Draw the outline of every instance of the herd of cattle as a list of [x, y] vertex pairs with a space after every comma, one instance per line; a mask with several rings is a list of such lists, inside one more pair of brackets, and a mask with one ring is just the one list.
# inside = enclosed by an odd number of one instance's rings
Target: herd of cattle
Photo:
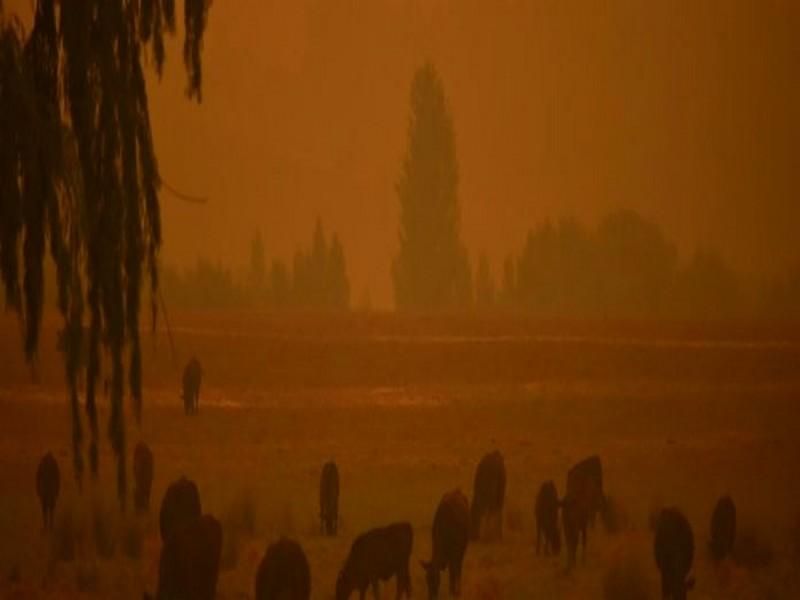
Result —
[[[183, 477], [169, 485], [160, 505], [159, 524], [162, 547], [159, 562], [159, 579], [156, 598], [163, 600], [210, 600], [215, 597], [222, 546], [222, 527], [217, 519], [202, 512], [199, 491], [194, 482]], [[463, 559], [470, 539], [502, 538], [503, 512], [506, 484], [506, 471], [502, 453], [494, 451], [485, 455], [476, 467], [471, 504], [460, 489], [444, 494], [434, 513], [431, 560], [421, 561], [430, 599], [438, 598], [442, 570], [448, 571], [450, 596], [460, 596]], [[553, 480], [542, 483], [535, 501], [536, 551], [549, 555], [560, 553], [562, 528], [567, 550], [566, 570], [574, 568], [579, 542], [585, 557], [588, 530], [607, 508], [601, 459], [595, 454], [574, 465], [567, 473], [566, 493], [560, 500]], [[378, 599], [380, 582], [396, 577], [397, 599], [411, 596], [410, 560], [413, 543], [413, 527], [406, 521], [368, 530], [355, 538], [335, 585], [335, 600], [347, 600], [356, 589], [363, 600], [370, 586]], [[654, 558], [661, 575], [663, 599], [682, 600], [695, 583], [689, 575], [694, 557], [694, 535], [686, 516], [675, 507], [662, 509], [655, 524]], [[296, 541], [282, 538], [268, 547], [256, 573], [255, 600], [307, 600], [310, 596], [310, 568], [303, 549]], [[722, 560], [732, 552], [736, 531], [736, 507], [729, 495], [720, 498], [712, 514], [710, 549], [714, 560]], [[338, 533], [339, 473], [335, 462], [324, 463], [320, 480], [320, 533], [336, 537]], [[60, 485], [59, 467], [52, 453], [48, 453], [41, 459], [35, 479], [46, 532], [53, 529], [53, 516]], [[140, 441], [133, 452], [134, 504], [138, 512], [148, 511], [154, 470], [154, 455], [148, 446]], [[195, 357], [184, 368], [181, 391], [186, 414], [197, 414], [202, 368]]]
[[[202, 512], [199, 490], [194, 482], [183, 477], [169, 485], [160, 505], [159, 528], [162, 542], [156, 598], [208, 600], [215, 598], [223, 535], [219, 520]], [[502, 537], [502, 516], [506, 484], [506, 473], [503, 456], [497, 450], [484, 456], [476, 468], [471, 505], [460, 489], [444, 494], [435, 511], [432, 530], [432, 555], [429, 561], [419, 561], [425, 572], [429, 598], [438, 598], [442, 570], [448, 572], [450, 595], [460, 596], [463, 559], [470, 540]], [[559, 499], [553, 480], [542, 483], [535, 502], [537, 553], [553, 554], [560, 553], [562, 528], [567, 552], [567, 570], [574, 568], [579, 541], [585, 557], [587, 531], [606, 506], [601, 459], [594, 455], [574, 465], [568, 472], [565, 497]], [[370, 587], [378, 598], [379, 583], [396, 577], [397, 597], [411, 596], [410, 560], [413, 543], [413, 527], [405, 521], [366, 531], [355, 538], [335, 585], [335, 600], [347, 600], [356, 589], [362, 600]], [[677, 508], [666, 508], [660, 512], [655, 529], [654, 558], [661, 575], [663, 598], [684, 599], [695, 581], [689, 576], [694, 556], [694, 537], [688, 520]], [[309, 565], [303, 549], [296, 541], [282, 538], [268, 547], [255, 575], [255, 599], [309, 599], [311, 586]], [[715, 560], [725, 558], [732, 551], [736, 530], [736, 508], [730, 496], [724, 496], [712, 513], [710, 549]], [[320, 480], [320, 529], [323, 534], [335, 537], [338, 527], [339, 475], [335, 462], [324, 464]], [[58, 464], [51, 452], [41, 459], [36, 476], [36, 486], [41, 505], [45, 530], [51, 530], [60, 481]], [[133, 452], [133, 469], [135, 478], [134, 501], [137, 511], [148, 511], [153, 475], [153, 452], [141, 441]]]

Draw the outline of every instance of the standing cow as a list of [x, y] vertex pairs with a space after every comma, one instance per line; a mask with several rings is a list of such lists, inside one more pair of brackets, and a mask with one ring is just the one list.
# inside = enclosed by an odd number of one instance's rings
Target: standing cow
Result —
[[41, 505], [44, 527], [45, 531], [52, 531], [54, 520], [54, 511], [60, 488], [60, 474], [58, 464], [52, 453], [48, 452], [40, 461], [37, 469], [36, 478], [36, 488], [38, 497]]
[[661, 574], [662, 586], [662, 596], [664, 600], [685, 600], [687, 593], [694, 585], [694, 578], [687, 578], [692, 565], [694, 552], [694, 539], [691, 527], [684, 515], [677, 508], [668, 508], [661, 511], [657, 521], [654, 545], [655, 560]]
[[440, 582], [440, 571], [448, 569], [450, 595], [459, 597], [461, 589], [461, 576], [463, 560], [470, 535], [470, 518], [468, 501], [465, 495], [458, 489], [444, 495], [437, 508], [434, 518], [432, 530], [432, 558], [429, 562], [421, 561], [421, 565], [425, 569], [429, 599], [437, 599]]
[[255, 600], [308, 600], [310, 596], [310, 569], [305, 553], [297, 542], [282, 538], [269, 546], [258, 568], [255, 587]]
[[535, 507], [536, 527], [536, 550], [539, 555], [542, 538], [544, 542], [544, 551], [546, 555], [552, 553], [557, 555], [560, 551], [560, 545], [561, 541], [558, 520], [559, 500], [554, 482], [550, 480], [542, 484], [537, 495]]
[[722, 560], [731, 554], [735, 540], [736, 532], [736, 507], [731, 497], [727, 495], [719, 499], [712, 514], [711, 525], [711, 532], [710, 549], [714, 560], [718, 561]]
[[568, 472], [566, 494], [561, 503], [562, 513], [562, 523], [567, 550], [567, 568], [568, 572], [575, 565], [578, 541], [581, 541], [584, 561], [586, 554], [587, 529], [597, 512], [603, 508], [605, 504], [603, 492], [602, 467], [599, 457], [594, 455], [574, 465]]
[[505, 496], [506, 476], [504, 460], [499, 451], [494, 451], [484, 456], [477, 467], [474, 482], [471, 510], [471, 536], [474, 541], [480, 539], [482, 527], [485, 519], [488, 530], [492, 530], [494, 538], [502, 538], [502, 514]]
[[326, 463], [323, 467], [321, 475], [320, 486], [320, 509], [321, 533], [331, 536], [336, 536], [338, 528], [338, 510], [339, 488], [339, 475], [337, 467], [335, 463], [331, 461]]
[[198, 488], [194, 482], [182, 476], [180, 479], [170, 484], [162, 500], [159, 518], [159, 524], [162, 541], [167, 542], [172, 532], [181, 527], [184, 523], [199, 518], [202, 513]]
[[196, 414], [198, 410], [201, 380], [202, 380], [202, 368], [197, 358], [192, 357], [184, 368], [182, 380], [182, 396], [184, 404], [184, 408], [187, 415], [192, 414]]
[[146, 512], [149, 508], [151, 490], [154, 473], [154, 461], [152, 452], [148, 446], [143, 442], [138, 442], [134, 450], [133, 461], [134, 485], [134, 501], [135, 509], [140, 512]]
[[346, 561], [337, 578], [335, 594], [335, 600], [347, 600], [355, 589], [359, 591], [360, 599], [364, 599], [367, 588], [372, 587], [376, 600], [379, 598], [379, 581], [397, 577], [397, 600], [404, 595], [411, 598], [411, 581], [409, 569], [409, 563], [413, 542], [413, 530], [408, 522], [401, 522], [370, 530], [358, 536], [353, 543]]
[[169, 538], [163, 543], [159, 563], [159, 577], [156, 600], [215, 600], [222, 544], [222, 530], [219, 522], [211, 515], [204, 515], [184, 522], [171, 532]]

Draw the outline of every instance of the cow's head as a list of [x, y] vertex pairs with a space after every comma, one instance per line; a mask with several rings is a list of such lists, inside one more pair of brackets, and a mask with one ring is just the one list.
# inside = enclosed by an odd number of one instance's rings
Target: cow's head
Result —
[[428, 591], [428, 596], [430, 600], [438, 599], [438, 595], [440, 583], [440, 570], [433, 565], [432, 562], [422, 561], [421, 559], [420, 563], [425, 572]]

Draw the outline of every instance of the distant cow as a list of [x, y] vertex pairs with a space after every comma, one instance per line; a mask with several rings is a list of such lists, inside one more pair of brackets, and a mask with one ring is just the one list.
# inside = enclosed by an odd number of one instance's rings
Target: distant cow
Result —
[[358, 590], [362, 600], [368, 587], [372, 586], [375, 598], [379, 598], [379, 581], [397, 577], [397, 599], [404, 595], [411, 598], [411, 582], [409, 568], [409, 563], [413, 542], [413, 532], [410, 523], [402, 522], [370, 530], [358, 536], [353, 543], [346, 561], [337, 578], [335, 600], [347, 600], [354, 590]]
[[727, 495], [719, 499], [712, 514], [710, 531], [711, 531], [710, 549], [714, 560], [719, 561], [729, 556], [733, 548], [736, 534], [736, 507], [731, 497]]
[[[161, 600], [215, 600], [222, 543], [222, 530], [219, 522], [208, 514], [185, 522], [175, 529], [163, 545], [159, 562], [159, 578], [156, 599]], [[145, 599], [150, 597], [145, 593]]]
[[198, 411], [200, 388], [202, 376], [202, 368], [199, 361], [193, 356], [184, 368], [182, 380], [182, 396], [184, 403], [185, 414], [196, 414]]
[[255, 600], [308, 600], [310, 596], [310, 568], [305, 554], [297, 542], [284, 538], [269, 546], [258, 568], [255, 587]]
[[40, 461], [37, 469], [36, 478], [36, 488], [41, 506], [43, 519], [44, 531], [53, 530], [54, 515], [54, 511], [60, 488], [60, 474], [58, 464], [52, 453], [48, 452]]
[[134, 487], [134, 504], [137, 511], [144, 512], [149, 509], [150, 496], [154, 472], [154, 461], [152, 452], [148, 446], [143, 442], [139, 442], [135, 447], [133, 457]]
[[465, 495], [459, 489], [444, 495], [437, 508], [434, 518], [432, 530], [432, 559], [428, 562], [420, 561], [426, 573], [426, 580], [429, 598], [433, 599], [437, 598], [440, 582], [440, 571], [447, 569], [449, 574], [449, 587], [451, 596], [459, 596], [461, 589], [461, 576], [463, 560], [470, 535], [470, 518], [468, 501]]
[[694, 578], [687, 578], [692, 565], [694, 550], [694, 540], [691, 527], [686, 518], [678, 509], [669, 508], [661, 511], [657, 522], [654, 546], [655, 561], [661, 573], [662, 583], [662, 597], [666, 600], [685, 600], [688, 590], [694, 586]]
[[184, 524], [200, 517], [202, 513], [198, 488], [194, 482], [182, 477], [170, 485], [165, 493], [160, 507], [159, 524], [162, 541], [166, 542], [174, 531]]
[[561, 502], [562, 514], [562, 523], [567, 550], [567, 568], [568, 572], [575, 564], [578, 542], [581, 541], [583, 556], [585, 560], [588, 526], [594, 519], [597, 512], [605, 506], [603, 491], [601, 460], [596, 455], [588, 458], [574, 465], [568, 472], [567, 479], [566, 495]]
[[597, 512], [605, 508], [605, 499], [603, 487], [603, 473], [601, 460], [597, 455], [593, 455], [576, 464], [569, 470], [567, 478], [567, 495], [578, 493], [585, 496], [588, 503], [589, 516], [589, 522], [593, 527]]
[[486, 520], [487, 528], [492, 530], [495, 537], [502, 538], [502, 514], [505, 496], [506, 476], [503, 456], [497, 450], [484, 456], [477, 467], [474, 482], [471, 510], [471, 536], [475, 541], [481, 537], [481, 531], [484, 520]]
[[539, 555], [542, 538], [544, 541], [544, 551], [546, 555], [552, 553], [557, 555], [560, 551], [561, 540], [558, 520], [559, 500], [554, 482], [550, 480], [542, 484], [537, 495], [535, 507], [536, 526], [537, 530], [536, 535], [537, 540], [536, 545], [537, 554]]
[[320, 510], [321, 532], [331, 536], [337, 535], [338, 526], [339, 473], [335, 462], [327, 462], [323, 467], [320, 483]]

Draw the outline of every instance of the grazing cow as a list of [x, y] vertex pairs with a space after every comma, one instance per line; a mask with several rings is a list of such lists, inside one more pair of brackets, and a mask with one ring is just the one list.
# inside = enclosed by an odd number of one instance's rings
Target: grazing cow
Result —
[[159, 518], [159, 524], [162, 541], [166, 542], [172, 533], [183, 524], [200, 517], [202, 513], [198, 488], [194, 482], [182, 476], [180, 479], [170, 484], [162, 500]]
[[330, 536], [336, 536], [338, 528], [338, 509], [339, 487], [339, 475], [337, 467], [335, 463], [331, 461], [326, 463], [323, 467], [320, 483], [320, 508], [321, 532]]
[[727, 495], [719, 499], [712, 514], [711, 525], [711, 532], [710, 549], [714, 560], [719, 561], [730, 555], [734, 544], [736, 533], [736, 507], [731, 497]]
[[471, 508], [471, 536], [474, 541], [480, 538], [482, 526], [485, 519], [496, 538], [502, 538], [502, 514], [505, 494], [506, 476], [503, 456], [497, 450], [484, 456], [477, 467], [474, 481], [473, 496]]
[[568, 472], [567, 479], [566, 494], [560, 504], [562, 509], [562, 523], [567, 550], [567, 572], [575, 566], [578, 542], [581, 542], [584, 561], [586, 554], [587, 530], [598, 511], [604, 508], [605, 502], [603, 493], [602, 466], [598, 456], [594, 455], [573, 466]]
[[367, 588], [372, 586], [376, 600], [379, 596], [379, 581], [397, 577], [397, 596], [398, 600], [404, 595], [411, 598], [411, 581], [409, 569], [409, 563], [413, 542], [413, 533], [411, 525], [406, 522], [401, 522], [370, 530], [358, 536], [353, 543], [346, 561], [337, 578], [335, 596], [336, 600], [347, 600], [356, 588], [360, 595], [360, 600], [364, 599]]
[[539, 554], [542, 537], [544, 541], [544, 554], [559, 554], [561, 541], [558, 520], [559, 500], [554, 482], [550, 480], [542, 484], [537, 495], [535, 507], [536, 526], [537, 530], [536, 534], [537, 540], [536, 546], [537, 554]]
[[60, 474], [58, 464], [52, 453], [48, 452], [40, 461], [37, 469], [36, 478], [36, 488], [41, 506], [44, 526], [45, 531], [52, 530], [54, 521], [54, 510], [60, 487]]
[[182, 396], [184, 403], [185, 414], [196, 414], [198, 411], [200, 388], [202, 376], [202, 368], [199, 361], [193, 356], [185, 367], [183, 372], [182, 383]]
[[456, 490], [444, 495], [437, 508], [434, 518], [432, 530], [432, 558], [429, 562], [421, 561], [421, 565], [425, 569], [429, 599], [437, 599], [440, 582], [440, 571], [447, 569], [449, 574], [449, 587], [451, 596], [459, 596], [461, 589], [461, 575], [463, 560], [470, 535], [470, 518], [468, 500], [461, 490]]
[[668, 508], [661, 511], [657, 522], [654, 546], [655, 561], [661, 573], [662, 583], [662, 597], [666, 600], [685, 600], [688, 590], [694, 586], [694, 578], [686, 578], [692, 566], [694, 550], [694, 540], [691, 527], [684, 515], [677, 508]]
[[310, 596], [310, 569], [305, 553], [297, 542], [284, 538], [269, 546], [258, 568], [255, 587], [255, 600], [308, 600]]
[[[222, 543], [222, 530], [219, 522], [211, 515], [204, 515], [185, 522], [175, 529], [163, 545], [159, 562], [159, 578], [156, 599], [161, 600], [215, 600]], [[146, 600], [150, 597], [145, 593]]]
[[605, 509], [605, 498], [603, 488], [603, 474], [601, 460], [597, 455], [593, 455], [576, 464], [569, 470], [567, 478], [567, 495], [578, 493], [587, 496], [589, 522], [593, 527], [597, 512]]
[[149, 508], [150, 497], [154, 471], [154, 461], [152, 452], [148, 446], [143, 442], [138, 442], [134, 450], [133, 461], [134, 482], [135, 486], [134, 493], [134, 504], [137, 511], [142, 512], [146, 512]]

